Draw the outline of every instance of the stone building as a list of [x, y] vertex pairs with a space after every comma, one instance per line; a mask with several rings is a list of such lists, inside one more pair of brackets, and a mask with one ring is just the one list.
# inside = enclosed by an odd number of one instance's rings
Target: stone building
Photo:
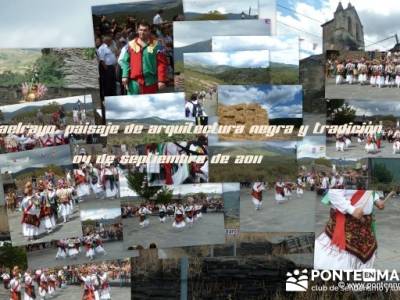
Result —
[[363, 26], [355, 8], [350, 2], [345, 10], [340, 1], [334, 14], [334, 18], [331, 20], [321, 25], [323, 28], [323, 53], [328, 50], [364, 50], [365, 47], [364, 40]]

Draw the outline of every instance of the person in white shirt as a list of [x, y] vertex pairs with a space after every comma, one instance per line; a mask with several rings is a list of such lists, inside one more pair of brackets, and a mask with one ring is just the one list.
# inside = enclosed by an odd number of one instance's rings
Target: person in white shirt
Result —
[[161, 8], [153, 18], [153, 24], [155, 25], [159, 25], [163, 23], [164, 22], [161, 16], [163, 14], [163, 10]]
[[103, 39], [103, 44], [97, 49], [97, 53], [100, 64], [99, 66], [100, 80], [101, 91], [104, 96], [116, 96], [116, 70], [117, 58], [115, 54], [111, 49], [112, 41], [111, 37], [105, 36]]

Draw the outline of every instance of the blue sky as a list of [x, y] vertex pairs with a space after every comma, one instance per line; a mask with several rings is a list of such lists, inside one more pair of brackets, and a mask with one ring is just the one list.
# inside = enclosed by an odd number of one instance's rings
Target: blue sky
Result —
[[302, 89], [300, 85], [239, 85], [220, 85], [218, 88], [218, 102], [227, 105], [232, 105], [242, 103], [259, 103], [262, 107], [268, 111], [269, 118], [273, 119], [276, 118], [302, 118]]

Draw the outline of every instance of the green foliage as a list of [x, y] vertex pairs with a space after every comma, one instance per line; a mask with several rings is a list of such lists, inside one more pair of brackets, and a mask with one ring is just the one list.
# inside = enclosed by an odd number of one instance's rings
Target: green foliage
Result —
[[376, 183], [381, 183], [388, 184], [392, 182], [393, 181], [393, 177], [391, 173], [386, 167], [384, 164], [377, 164], [374, 166], [373, 175], [373, 181]]
[[0, 75], [0, 86], [5, 86], [9, 87], [14, 86], [19, 86], [24, 82], [28, 81], [29, 80], [27, 75], [18, 73], [12, 73], [14, 72], [8, 70], [1, 74]]
[[217, 10], [213, 10], [215, 11], [210, 11], [206, 14], [200, 16], [194, 19], [197, 20], [224, 20], [228, 19]]
[[294, 68], [276, 67], [278, 68], [271, 67], [271, 83], [274, 84], [298, 84], [299, 82], [299, 72], [298, 68]]
[[316, 158], [314, 162], [316, 166], [317, 165], [321, 165], [331, 168], [332, 166], [332, 165], [331, 161], [325, 158], [317, 158], [317, 160]]
[[96, 55], [96, 51], [95, 48], [85, 48], [83, 51], [83, 55], [84, 59], [89, 60], [91, 60], [95, 59]]
[[28, 74], [29, 78], [35, 78], [37, 82], [43, 83], [49, 87], [62, 87], [64, 83], [63, 81], [64, 75], [62, 70], [64, 63], [62, 57], [58, 56], [55, 53], [51, 52], [49, 54], [44, 54], [36, 61], [32, 70]]
[[333, 124], [338, 125], [342, 125], [347, 123], [354, 122], [356, 115], [356, 110], [352, 108], [349, 104], [345, 103], [344, 104], [344, 100], [330, 100], [328, 106], [327, 110], [328, 114], [328, 118], [329, 116], [332, 123]]
[[164, 186], [162, 189], [157, 192], [156, 199], [156, 203], [162, 204], [166, 204], [170, 203], [173, 197], [173, 195], [172, 190], [171, 190]]
[[0, 265], [3, 267], [12, 269], [14, 266], [18, 266], [21, 270], [26, 270], [28, 266], [27, 265], [27, 258], [25, 250], [23, 247], [14, 247], [10, 244], [6, 243], [3, 247], [0, 248]]
[[148, 200], [155, 196], [158, 191], [162, 188], [158, 186], [149, 186], [147, 182], [146, 175], [145, 173], [134, 173], [130, 172], [126, 177], [128, 182], [128, 186], [131, 190], [135, 191], [138, 195]]

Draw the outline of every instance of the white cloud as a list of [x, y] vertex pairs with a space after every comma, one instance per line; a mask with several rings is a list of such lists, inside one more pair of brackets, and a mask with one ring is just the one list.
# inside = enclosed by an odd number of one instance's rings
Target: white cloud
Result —
[[194, 64], [217, 65], [226, 65], [234, 67], [250, 67], [267, 68], [269, 65], [269, 50], [258, 50], [256, 51], [242, 51], [220, 52], [211, 52], [189, 53], [184, 53], [184, 63]]
[[181, 120], [185, 119], [184, 108], [185, 101], [184, 98], [184, 93], [164, 93], [160, 94], [141, 95], [127, 96], [122, 96], [106, 97], [105, 101], [106, 113], [106, 119], [113, 119], [122, 120], [127, 119], [137, 119], [155, 117], [171, 120]]

